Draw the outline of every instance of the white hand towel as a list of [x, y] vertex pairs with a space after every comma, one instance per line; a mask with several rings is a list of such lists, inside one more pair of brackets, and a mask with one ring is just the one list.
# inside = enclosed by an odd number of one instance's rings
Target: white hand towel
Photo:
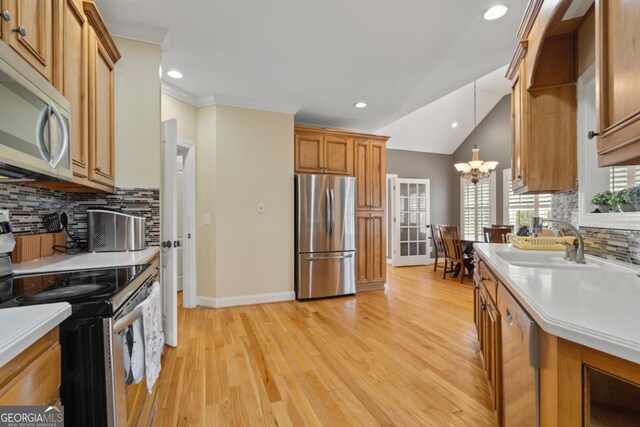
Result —
[[142, 329], [142, 319], [138, 319], [132, 324], [133, 338], [133, 345], [131, 351], [131, 359], [130, 366], [133, 382], [137, 384], [144, 378], [145, 370], [145, 354], [144, 337]]
[[147, 388], [150, 394], [159, 375], [161, 368], [161, 356], [164, 346], [165, 341], [162, 324], [161, 290], [159, 282], [155, 282], [152, 286], [151, 294], [139, 305], [142, 309], [143, 324], [145, 365]]

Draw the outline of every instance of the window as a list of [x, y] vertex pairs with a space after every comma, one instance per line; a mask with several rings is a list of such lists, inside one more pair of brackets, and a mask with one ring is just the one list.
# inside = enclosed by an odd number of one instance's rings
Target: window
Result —
[[530, 225], [532, 217], [537, 216], [547, 218], [551, 217], [551, 194], [523, 195], [514, 195], [512, 190], [511, 173], [511, 169], [505, 169], [503, 173], [504, 214], [504, 220], [507, 224], [514, 225], [514, 231], [516, 231], [523, 225]]
[[640, 166], [617, 166], [609, 168], [609, 184], [610, 190], [616, 192], [633, 186], [640, 183]]
[[495, 206], [495, 195], [496, 189], [494, 172], [489, 179], [482, 179], [475, 186], [471, 181], [461, 178], [461, 226], [463, 238], [469, 240], [476, 240], [480, 241], [484, 240], [483, 233], [483, 228], [492, 226], [490, 225], [495, 222], [496, 213]]

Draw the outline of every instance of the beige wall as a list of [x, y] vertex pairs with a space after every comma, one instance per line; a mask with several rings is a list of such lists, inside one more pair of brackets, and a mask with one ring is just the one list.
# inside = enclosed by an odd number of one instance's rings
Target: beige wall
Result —
[[[196, 158], [197, 236], [197, 281], [198, 287], [197, 292], [198, 296], [215, 297], [216, 257], [216, 168], [216, 105], [197, 109], [197, 135], [198, 145], [196, 151]], [[207, 214], [211, 215], [211, 225], [204, 225], [204, 217]]]
[[178, 138], [186, 140], [193, 143], [197, 143], [197, 117], [198, 113], [197, 108], [183, 101], [163, 93], [161, 96], [161, 113], [162, 121], [170, 119], [177, 119]]
[[120, 38], [114, 38], [122, 57], [116, 65], [115, 92], [115, 128], [116, 186], [126, 188], [160, 188], [161, 173], [160, 160], [160, 82], [159, 69], [161, 62], [161, 51], [159, 46]]
[[592, 9], [591, 12], [584, 22], [578, 34], [578, 73], [580, 75], [590, 66], [595, 62], [595, 14]]
[[[293, 195], [293, 139], [294, 115], [222, 106], [217, 106], [216, 155], [217, 159], [216, 246], [216, 298], [293, 291], [294, 254], [293, 233], [294, 218]], [[260, 201], [265, 204], [265, 213], [257, 214], [257, 205]]]

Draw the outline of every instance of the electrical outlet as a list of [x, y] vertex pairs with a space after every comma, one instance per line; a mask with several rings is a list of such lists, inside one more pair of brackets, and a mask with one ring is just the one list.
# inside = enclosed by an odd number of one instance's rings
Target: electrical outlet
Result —
[[264, 213], [265, 211], [264, 203], [261, 202], [257, 204], [257, 212], [260, 213]]
[[211, 223], [211, 215], [209, 214], [205, 214], [204, 217], [204, 225], [210, 225]]

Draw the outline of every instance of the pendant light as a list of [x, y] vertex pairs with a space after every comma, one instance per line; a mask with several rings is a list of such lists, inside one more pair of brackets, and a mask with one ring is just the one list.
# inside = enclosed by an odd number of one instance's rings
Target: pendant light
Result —
[[[489, 177], [496, 168], [499, 162], [495, 161], [483, 161], [479, 159], [479, 150], [475, 144], [472, 153], [472, 160], [466, 163], [458, 163], [453, 165], [460, 174], [462, 178], [471, 180], [474, 185], [478, 183], [480, 179]], [[474, 131], [477, 127], [477, 81], [474, 81]]]

